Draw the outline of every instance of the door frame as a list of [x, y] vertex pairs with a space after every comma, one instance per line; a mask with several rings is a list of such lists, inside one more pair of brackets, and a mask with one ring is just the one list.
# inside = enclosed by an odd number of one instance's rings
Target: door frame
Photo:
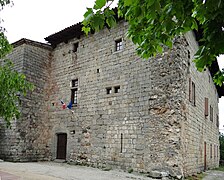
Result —
[[[67, 145], [68, 137], [67, 133], [57, 133], [56, 136], [56, 159], [65, 160], [66, 160], [67, 156]], [[59, 142], [59, 136], [61, 136], [61, 138], [64, 137], [64, 142], [63, 140]], [[61, 149], [59, 150], [60, 145], [63, 149], [63, 150]], [[62, 142], [64, 144], [59, 144]], [[61, 153], [63, 154], [58, 154]]]

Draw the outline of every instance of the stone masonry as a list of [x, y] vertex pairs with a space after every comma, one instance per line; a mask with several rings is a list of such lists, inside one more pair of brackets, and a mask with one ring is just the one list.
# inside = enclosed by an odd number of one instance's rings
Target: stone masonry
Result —
[[[177, 177], [185, 176], [211, 168], [217, 167], [219, 160], [219, 148], [217, 120], [218, 116], [218, 99], [222, 92], [218, 94], [208, 69], [201, 73], [197, 71], [192, 60], [198, 46], [193, 33], [189, 32], [184, 36], [174, 39], [174, 46], [172, 50], [167, 50], [162, 54], [148, 60], [143, 60], [136, 55], [134, 44], [124, 36], [129, 25], [125, 22], [121, 21], [117, 27], [109, 30], [105, 29], [88, 36], [80, 35], [80, 31], [72, 31], [72, 28], [80, 27], [79, 23], [46, 38], [52, 46], [24, 39], [14, 43], [14, 50], [9, 56], [16, 64], [17, 69], [26, 74], [28, 80], [34, 83], [37, 88], [22, 100], [22, 118], [14, 121], [12, 130], [0, 128], [0, 158], [12, 161], [35, 161], [63, 159], [70, 163], [89, 165], [96, 167], [113, 167], [147, 173], [148, 172], [159, 171]], [[71, 99], [74, 81], [76, 80], [77, 104], [73, 105], [72, 110], [62, 108], [61, 99], [68, 104]], [[59, 154], [63, 149], [60, 144], [59, 135], [65, 135], [66, 141], [64, 149], [66, 157], [62, 158]], [[208, 98], [209, 113], [205, 117], [205, 98]], [[122, 42], [122, 50], [115, 51], [118, 40]], [[63, 36], [64, 32], [68, 33]]]

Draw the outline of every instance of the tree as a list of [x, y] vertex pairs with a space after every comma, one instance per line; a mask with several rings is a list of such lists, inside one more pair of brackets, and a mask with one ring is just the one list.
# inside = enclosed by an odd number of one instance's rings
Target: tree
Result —
[[[199, 41], [199, 48], [195, 56], [194, 61], [198, 70], [201, 71], [210, 66], [217, 56], [224, 53], [224, 0], [183, 0], [179, 1], [169, 0], [119, 0], [117, 9], [118, 11], [118, 18], [124, 18], [129, 24], [127, 35], [132, 41], [132, 42], [138, 46], [137, 53], [143, 58], [147, 58], [163, 52], [164, 47], [172, 48], [174, 37], [181, 35], [191, 30], [200, 31], [201, 37]], [[92, 30], [98, 31], [106, 25], [110, 28], [116, 25], [116, 17], [114, 11], [110, 7], [114, 0], [96, 0], [93, 8], [88, 8], [84, 16], [85, 18], [83, 22], [83, 30], [87, 35]], [[224, 80], [224, 70], [217, 72], [214, 78], [214, 82], [222, 87]]]
[[[30, 83], [26, 81], [25, 75], [22, 74], [17, 72], [13, 67], [13, 63], [5, 58], [6, 55], [12, 50], [12, 46], [9, 43], [5, 35], [4, 34], [5, 30], [1, 25], [0, 28], [0, 79], [0, 118], [3, 118], [5, 121], [8, 128], [11, 124], [10, 121], [13, 117], [18, 118], [20, 114], [19, 106], [20, 96], [25, 95], [26, 95], [27, 91], [33, 89], [33, 85]], [[5, 6], [11, 4], [10, 0], [0, 0], [1, 10]]]

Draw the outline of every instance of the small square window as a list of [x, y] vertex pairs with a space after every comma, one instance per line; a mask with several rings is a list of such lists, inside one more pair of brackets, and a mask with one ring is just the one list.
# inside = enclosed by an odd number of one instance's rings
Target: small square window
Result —
[[77, 42], [78, 43], [74, 43], [73, 46], [73, 52], [77, 52], [78, 47], [79, 43]]
[[74, 79], [76, 80], [72, 80], [72, 87], [78, 87], [78, 79]]
[[110, 87], [108, 88], [106, 88], [106, 92], [107, 94], [111, 94], [112, 92], [112, 88]]
[[123, 49], [123, 43], [122, 39], [119, 39], [115, 41], [115, 51], [119, 51]]
[[116, 86], [115, 88], [114, 86], [114, 91], [115, 93], [119, 93], [120, 91], [120, 86]]

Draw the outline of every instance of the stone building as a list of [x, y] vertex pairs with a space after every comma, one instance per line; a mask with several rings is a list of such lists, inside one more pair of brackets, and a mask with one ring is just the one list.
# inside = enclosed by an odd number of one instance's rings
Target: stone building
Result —
[[[62, 159], [70, 163], [89, 165], [96, 167], [113, 167], [125, 169], [132, 169], [139, 172], [148, 172], [156, 170], [162, 172], [167, 172], [172, 176], [188, 175], [219, 166], [219, 159], [218, 100], [224, 93], [223, 89], [214, 85], [212, 77], [218, 68], [217, 61], [213, 64], [211, 70], [207, 69], [203, 72], [199, 73], [192, 62], [193, 56], [198, 47], [194, 32], [190, 32], [183, 36], [176, 39], [172, 50], [166, 50], [163, 54], [148, 60], [143, 60], [136, 55], [133, 43], [125, 37], [128, 24], [122, 20], [117, 27], [109, 30], [106, 28], [87, 37], [81, 31], [81, 24], [74, 25], [45, 38], [48, 44], [41, 43], [25, 39], [13, 43], [14, 49], [9, 58], [13, 60], [17, 69], [26, 74], [27, 79], [33, 83], [36, 87], [34, 91], [29, 93], [27, 97], [21, 97], [22, 108], [21, 106], [22, 118], [13, 122], [12, 129], [5, 129], [2, 122], [0, 132], [0, 158], [10, 161], [37, 161]], [[61, 99], [67, 104], [72, 101], [73, 106], [71, 110], [62, 108]]]

